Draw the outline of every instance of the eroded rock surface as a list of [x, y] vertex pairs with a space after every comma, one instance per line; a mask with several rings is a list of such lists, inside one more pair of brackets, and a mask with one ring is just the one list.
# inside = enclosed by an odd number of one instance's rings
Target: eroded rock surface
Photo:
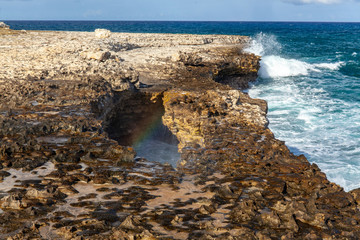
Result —
[[[267, 106], [265, 101], [251, 98], [240, 90], [247, 87], [249, 81], [255, 80], [260, 58], [240, 51], [249, 38], [237, 36], [211, 36], [109, 33], [103, 38], [97, 38], [94, 33], [66, 32], [20, 32], [10, 31], [0, 34], [0, 228], [0, 239], [360, 239], [359, 195], [357, 190], [347, 193], [334, 183], [329, 182], [317, 166], [308, 162], [305, 157], [293, 155], [282, 141], [276, 139], [267, 127]], [[161, 121], [177, 138], [181, 158], [176, 169], [168, 164], [162, 164], [137, 157], [132, 145], [156, 122]]]
[[11, 27], [3, 22], [0, 22], [0, 28], [3, 29], [8, 29]]

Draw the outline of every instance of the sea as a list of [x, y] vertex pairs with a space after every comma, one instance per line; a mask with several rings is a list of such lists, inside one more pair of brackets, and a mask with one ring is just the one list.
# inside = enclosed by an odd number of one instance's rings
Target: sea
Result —
[[290, 150], [296, 154], [304, 154], [311, 163], [316, 163], [330, 180], [340, 185], [347, 191], [360, 187], [360, 23], [262, 22], [166, 22], [132, 21], [4, 21], [14, 29], [37, 30], [82, 31], [93, 31], [97, 28], [105, 28], [115, 32], [158, 33], [215, 34], [246, 35], [251, 37], [251, 44], [244, 50], [262, 56], [261, 65], [258, 78], [247, 91], [251, 97], [265, 99], [268, 103], [269, 110], [268, 117], [270, 123], [269, 127], [278, 139], [285, 141]]

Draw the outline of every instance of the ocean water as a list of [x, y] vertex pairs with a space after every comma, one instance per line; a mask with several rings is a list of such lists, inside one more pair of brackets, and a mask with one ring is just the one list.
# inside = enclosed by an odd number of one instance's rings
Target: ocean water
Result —
[[107, 22], [31, 21], [5, 21], [14, 29], [44, 30], [93, 31], [97, 28], [106, 28], [114, 32], [188, 33], [193, 34], [220, 34], [247, 35], [252, 37], [252, 41], [246, 50], [262, 56], [261, 67], [258, 80], [254, 83], [248, 91], [250, 96], [267, 100], [269, 107], [268, 117], [270, 122], [269, 127], [278, 139], [284, 140], [289, 148], [296, 154], [304, 154], [310, 162], [318, 164], [322, 171], [326, 173], [328, 178], [348, 190], [360, 188], [360, 23], [335, 23], [237, 22]]
[[326, 174], [328, 178], [341, 186], [346, 190], [351, 190], [360, 187], [360, 24], [294, 24], [284, 32], [261, 32], [254, 35], [252, 42], [247, 51], [263, 56], [258, 80], [249, 90], [250, 96], [267, 100], [269, 108], [268, 116], [270, 123], [269, 127], [278, 139], [284, 140], [289, 148], [296, 154], [304, 154], [310, 162], [316, 163]]

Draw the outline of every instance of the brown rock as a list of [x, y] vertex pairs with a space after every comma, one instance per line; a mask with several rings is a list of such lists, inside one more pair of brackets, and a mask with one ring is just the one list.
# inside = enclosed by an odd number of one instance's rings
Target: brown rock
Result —
[[356, 189], [355, 189], [349, 192], [354, 198], [355, 202], [356, 200], [357, 205], [360, 205], [360, 188]]

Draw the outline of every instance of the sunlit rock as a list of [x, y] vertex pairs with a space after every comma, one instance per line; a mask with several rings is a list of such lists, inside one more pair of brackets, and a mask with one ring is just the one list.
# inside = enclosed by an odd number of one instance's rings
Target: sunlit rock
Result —
[[95, 37], [98, 38], [102, 39], [109, 38], [111, 35], [111, 31], [106, 29], [96, 29], [95, 32]]
[[0, 28], [6, 29], [10, 29], [10, 26], [4, 23], [5, 22], [0, 22]]

